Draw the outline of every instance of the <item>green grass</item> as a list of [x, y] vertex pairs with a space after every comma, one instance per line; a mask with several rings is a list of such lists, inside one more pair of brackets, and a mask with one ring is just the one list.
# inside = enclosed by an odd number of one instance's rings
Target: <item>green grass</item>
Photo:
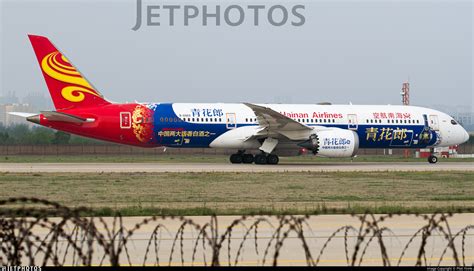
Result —
[[[171, 155], [163, 154], [161, 155], [20, 155], [0, 156], [0, 163], [85, 163], [150, 163], [228, 163], [228, 156], [220, 155], [201, 155], [197, 154], [191, 155]], [[353, 162], [426, 162], [426, 158], [405, 158], [401, 156], [363, 155], [353, 158], [326, 158], [310, 156], [281, 157], [281, 163], [316, 163]], [[474, 158], [467, 158], [463, 159], [457, 158], [440, 158], [439, 162], [474, 162]]]
[[98, 208], [80, 212], [81, 216], [114, 216], [118, 214], [125, 216], [198, 216], [221, 215], [306, 215], [329, 214], [359, 214], [367, 212], [375, 214], [419, 213], [417, 214], [440, 212], [473, 212], [474, 208], [461, 206], [442, 206], [438, 208], [426, 207], [407, 207], [399, 205], [385, 205], [368, 207], [363, 205], [348, 205], [344, 208], [327, 208], [323, 206], [304, 210], [296, 208], [292, 209], [258, 208], [232, 209], [215, 209], [202, 207], [198, 208], [175, 209], [165, 208], [152, 208], [134, 207], [114, 209], [110, 208]]
[[[403, 211], [410, 210], [424, 212], [439, 210], [447, 211], [459, 208], [474, 208], [474, 171], [456, 172], [305, 172], [279, 173], [97, 173], [0, 173], [0, 199], [6, 199], [10, 197], [35, 197], [57, 202], [70, 207], [87, 207], [91, 209], [89, 214], [109, 215], [118, 211], [125, 215], [199, 215], [220, 214], [224, 215], [261, 214], [309, 214], [326, 211], [337, 212], [346, 208], [348, 212], [362, 212], [368, 209], [374, 212]], [[7, 208], [19, 208], [21, 204], [9, 204]]]

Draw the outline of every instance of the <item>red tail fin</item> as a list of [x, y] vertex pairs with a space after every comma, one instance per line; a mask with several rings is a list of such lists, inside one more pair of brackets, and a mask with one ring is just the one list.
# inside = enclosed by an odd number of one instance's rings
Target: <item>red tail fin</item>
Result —
[[48, 38], [40, 36], [28, 35], [34, 50], [54, 104], [57, 110], [84, 107], [99, 106], [111, 104], [103, 98], [101, 94], [90, 85], [90, 84], [59, 50], [55, 48]]

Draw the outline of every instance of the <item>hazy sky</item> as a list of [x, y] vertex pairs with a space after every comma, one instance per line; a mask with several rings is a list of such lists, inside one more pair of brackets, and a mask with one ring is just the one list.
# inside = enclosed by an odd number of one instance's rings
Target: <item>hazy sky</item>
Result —
[[410, 78], [412, 104], [423, 105], [441, 104], [473, 107], [473, 1], [277, 1], [144, 1], [144, 4], [187, 4], [215, 6], [262, 4], [268, 7], [278, 3], [288, 6], [303, 4], [306, 21], [302, 27], [290, 26], [276, 27], [265, 24], [255, 27], [248, 18], [242, 26], [203, 26], [199, 21], [186, 27], [181, 22], [174, 26], [165, 25], [143, 27], [137, 31], [132, 31], [136, 18], [136, 1], [37, 1], [1, 0], [1, 94], [13, 90], [21, 97], [32, 91], [48, 93], [26, 33], [31, 33], [48, 36], [97, 88], [109, 100], [120, 102], [132, 101], [175, 102], [266, 102], [314, 103], [321, 102], [369, 104], [399, 104], [401, 83]]

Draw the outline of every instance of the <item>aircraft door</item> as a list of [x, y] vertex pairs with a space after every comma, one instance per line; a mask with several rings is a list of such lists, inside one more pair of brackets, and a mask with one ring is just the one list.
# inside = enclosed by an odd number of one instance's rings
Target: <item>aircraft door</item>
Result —
[[348, 129], [353, 130], [357, 130], [358, 126], [357, 115], [355, 114], [350, 114], [346, 115], [348, 116]]
[[237, 127], [236, 120], [236, 114], [234, 113], [226, 113], [226, 128], [229, 129], [233, 129]]
[[438, 116], [436, 115], [429, 115], [429, 127], [434, 130], [437, 131], [439, 131], [439, 123]]

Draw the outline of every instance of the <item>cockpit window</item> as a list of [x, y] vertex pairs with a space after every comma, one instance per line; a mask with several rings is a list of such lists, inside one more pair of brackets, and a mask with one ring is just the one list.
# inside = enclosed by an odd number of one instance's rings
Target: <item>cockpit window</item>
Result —
[[451, 124], [456, 125], [458, 124], [453, 118], [451, 121]]

